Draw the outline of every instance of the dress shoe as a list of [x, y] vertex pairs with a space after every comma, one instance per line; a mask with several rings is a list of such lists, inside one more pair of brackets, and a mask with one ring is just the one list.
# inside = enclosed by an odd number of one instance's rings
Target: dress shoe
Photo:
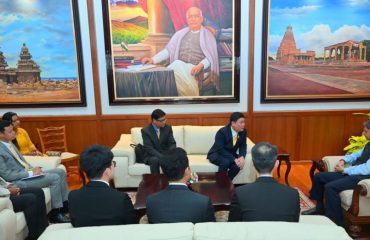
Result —
[[53, 223], [69, 223], [70, 221], [70, 219], [66, 216], [61, 213], [59, 213], [57, 214], [52, 216], [50, 220]]
[[301, 214], [304, 215], [324, 215], [324, 211], [320, 209], [318, 209], [315, 207], [313, 208], [312, 208], [308, 210], [302, 212]]

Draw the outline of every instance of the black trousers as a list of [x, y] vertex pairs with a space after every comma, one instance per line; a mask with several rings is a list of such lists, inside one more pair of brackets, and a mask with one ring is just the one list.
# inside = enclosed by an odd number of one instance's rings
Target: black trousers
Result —
[[28, 239], [37, 239], [42, 233], [48, 225], [48, 221], [47, 217], [44, 192], [41, 188], [22, 188], [19, 195], [10, 197], [11, 203], [12, 201], [14, 211], [17, 212], [23, 211], [24, 213], [27, 224], [29, 230], [29, 234]]
[[335, 221], [339, 225], [344, 226], [341, 205], [341, 200], [339, 194], [342, 191], [347, 190], [354, 189], [359, 181], [370, 178], [370, 176], [366, 175], [346, 175], [341, 173], [335, 172], [319, 172], [314, 176], [313, 181], [313, 185], [310, 194], [311, 198], [318, 201], [318, 203], [323, 203], [325, 197], [325, 215]]
[[230, 179], [231, 180], [233, 180], [240, 170], [240, 168], [236, 165], [235, 160], [236, 157], [232, 159], [228, 158], [228, 157], [216, 154], [209, 156], [209, 158], [210, 162], [218, 166], [219, 167], [218, 172], [227, 172]]
[[144, 162], [145, 164], [150, 166], [151, 173], [160, 173], [160, 158], [159, 158], [155, 156], [147, 156], [144, 160]]

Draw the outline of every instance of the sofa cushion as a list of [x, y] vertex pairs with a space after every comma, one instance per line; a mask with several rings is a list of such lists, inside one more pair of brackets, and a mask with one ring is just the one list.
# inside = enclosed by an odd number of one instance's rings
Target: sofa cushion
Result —
[[124, 239], [147, 240], [156, 240], [160, 239], [173, 240], [193, 240], [193, 229], [194, 227], [192, 223], [172, 223], [170, 224], [136, 224], [128, 225], [106, 226], [92, 227], [70, 228], [65, 228], [67, 225], [62, 227], [66, 229], [57, 229], [53, 228], [53, 225], [49, 226], [44, 233], [40, 236], [39, 240], [49, 240], [51, 239], [56, 240], [60, 239], [63, 240], [67, 239], [72, 240], [91, 239], [89, 240], [98, 239]]
[[344, 209], [348, 210], [351, 205], [352, 201], [353, 190], [347, 190], [340, 192], [341, 204]]
[[136, 164], [129, 165], [128, 170], [129, 175], [140, 175], [150, 173], [150, 169], [149, 165], [147, 165], [140, 163], [134, 163]]
[[25, 217], [24, 212], [17, 212], [16, 215], [16, 220], [17, 224], [16, 229], [16, 233], [18, 233], [22, 231], [23, 231], [23, 230], [26, 226], [27, 225]]
[[221, 127], [222, 126], [184, 126], [184, 145], [185, 149], [188, 154], [203, 154], [207, 155], [207, 154], [209, 150], [212, 146], [215, 140], [215, 136], [217, 132]]
[[[183, 126], [172, 126], [173, 134], [176, 142], [176, 146], [179, 147], [184, 148], [184, 143], [183, 130]], [[134, 127], [136, 128], [131, 128], [131, 141], [136, 144], [139, 143], [143, 144], [143, 141], [141, 133], [141, 127]]]
[[194, 154], [192, 155], [188, 155], [189, 163], [189, 165], [192, 171], [197, 172], [216, 172], [218, 171], [218, 167], [215, 165], [209, 162], [209, 161], [206, 157], [206, 155], [198, 155]]

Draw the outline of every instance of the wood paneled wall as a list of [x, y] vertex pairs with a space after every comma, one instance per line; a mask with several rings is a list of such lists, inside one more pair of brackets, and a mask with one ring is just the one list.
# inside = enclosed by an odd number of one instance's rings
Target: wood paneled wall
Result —
[[[290, 153], [292, 161], [306, 160], [320, 158], [325, 155], [339, 155], [343, 154], [342, 148], [348, 144], [348, 138], [353, 135], [360, 135], [363, 128], [362, 123], [368, 118], [365, 116], [352, 115], [353, 111], [323, 111], [321, 112], [271, 112], [246, 114], [248, 135], [253, 142], [267, 141], [272, 142]], [[115, 116], [84, 116], [62, 117], [21, 117], [21, 124], [29, 133], [32, 140], [37, 144], [39, 144], [36, 128], [41, 128], [49, 126], [55, 126], [66, 125], [67, 131], [67, 138], [69, 150], [75, 152], [81, 152], [83, 148], [91, 144], [97, 143], [113, 147], [122, 133], [129, 133], [132, 127], [142, 127], [146, 125], [150, 122], [150, 117], [146, 115], [123, 115]], [[228, 123], [229, 113], [214, 113], [210, 114], [172, 114], [168, 115], [168, 122], [172, 125], [224, 125]]]

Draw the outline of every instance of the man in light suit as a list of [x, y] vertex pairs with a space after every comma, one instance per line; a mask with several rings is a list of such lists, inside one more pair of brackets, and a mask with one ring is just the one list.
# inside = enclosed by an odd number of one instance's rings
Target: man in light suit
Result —
[[59, 168], [44, 171], [39, 167], [33, 167], [27, 162], [11, 141], [15, 138], [15, 133], [12, 124], [8, 121], [0, 120], [0, 176], [8, 182], [12, 182], [21, 188], [34, 187], [49, 187], [51, 195], [51, 205], [52, 209], [51, 214], [51, 221], [61, 223], [70, 221], [60, 210], [67, 207], [67, 199], [69, 191], [66, 179], [66, 172]]
[[151, 113], [151, 118], [152, 122], [146, 127], [141, 130], [142, 137], [143, 141], [144, 153], [144, 163], [150, 166], [151, 173], [160, 173], [160, 162], [163, 155], [166, 151], [176, 148], [176, 142], [173, 135], [172, 127], [166, 123], [166, 115], [164, 111], [160, 109], [156, 109]]
[[80, 167], [87, 175], [90, 181], [84, 186], [81, 189], [72, 191], [69, 195], [69, 203], [71, 222], [74, 227], [113, 225], [134, 224], [138, 223], [138, 219], [133, 207], [130, 197], [125, 192], [120, 192], [115, 189], [110, 188], [109, 181], [113, 179], [115, 168], [115, 161], [112, 161], [113, 157], [111, 150], [106, 147], [99, 145], [93, 145], [82, 151], [80, 158]]
[[235, 112], [231, 114], [229, 124], [225, 126], [218, 130], [215, 137], [215, 142], [209, 151], [207, 157], [211, 163], [219, 166], [219, 172], [228, 171], [228, 175], [231, 180], [235, 179], [234, 178], [244, 166], [245, 162], [246, 150], [246, 142], [247, 134], [245, 128], [245, 119], [243, 114], [239, 112]]
[[27, 239], [30, 240], [36, 240], [41, 235], [48, 225], [48, 221], [46, 212], [45, 197], [43, 190], [40, 188], [20, 188], [13, 184], [7, 182], [2, 178], [0, 176], [0, 192], [8, 194], [13, 206], [14, 212], [19, 212], [23, 211], [29, 231]]
[[235, 193], [230, 206], [229, 221], [277, 221], [298, 222], [299, 220], [300, 208], [299, 195], [297, 190], [278, 183], [273, 179], [272, 174], [273, 170], [279, 163], [276, 161], [278, 152], [276, 146], [266, 142], [262, 142], [255, 145], [252, 149], [252, 162], [257, 174], [257, 178], [256, 182], [247, 184], [243, 186], [236, 188]]
[[175, 148], [164, 156], [161, 163], [162, 170], [167, 177], [170, 185], [165, 189], [161, 191], [148, 196], [146, 204], [147, 214], [149, 223], [164, 223], [187, 222], [197, 223], [215, 221], [214, 213], [212, 204], [209, 198], [198, 193], [191, 191], [186, 184], [191, 176], [188, 159], [185, 151], [180, 148]]

